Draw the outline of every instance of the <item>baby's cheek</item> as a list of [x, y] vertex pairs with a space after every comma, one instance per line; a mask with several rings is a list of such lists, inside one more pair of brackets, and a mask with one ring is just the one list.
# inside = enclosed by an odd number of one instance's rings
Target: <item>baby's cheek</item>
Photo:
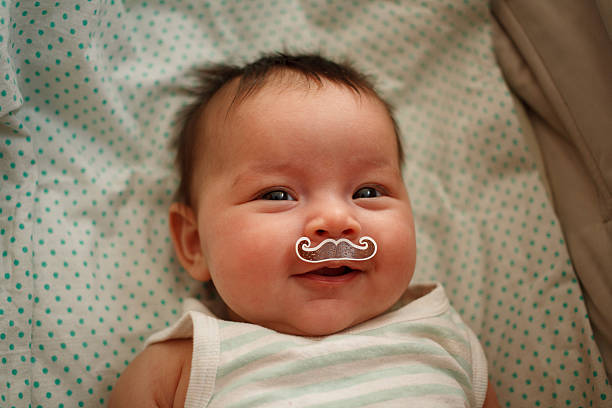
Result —
[[389, 268], [393, 270], [392, 274], [396, 275], [397, 279], [402, 279], [410, 280], [414, 271], [416, 259], [416, 247], [413, 234], [409, 231], [403, 229], [397, 231], [391, 239], [388, 246], [379, 248], [381, 257], [385, 257], [385, 261]]
[[245, 309], [257, 306], [264, 298], [267, 291], [267, 287], [272, 280], [270, 273], [276, 269], [275, 266], [267, 262], [268, 258], [262, 255], [258, 250], [250, 249], [244, 251], [236, 252], [228, 256], [221, 262], [217, 262], [213, 279], [221, 296], [230, 307], [238, 312]]

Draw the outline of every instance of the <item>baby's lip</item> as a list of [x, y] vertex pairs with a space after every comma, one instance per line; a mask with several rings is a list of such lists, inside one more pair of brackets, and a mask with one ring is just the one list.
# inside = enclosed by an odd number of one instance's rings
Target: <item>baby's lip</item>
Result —
[[345, 275], [352, 272], [357, 271], [348, 267], [344, 266], [344, 267], [331, 268], [327, 267], [320, 268], [309, 272], [308, 273], [322, 276], [333, 277]]
[[347, 260], [328, 260], [320, 262], [312, 265], [312, 270], [323, 268], [333, 268], [348, 267], [352, 269], [363, 269], [364, 262]]
[[347, 266], [340, 266], [338, 267], [323, 267], [300, 274], [294, 275], [293, 278], [305, 285], [311, 289], [332, 288], [346, 285], [362, 275], [363, 270], [353, 269]]
[[301, 275], [312, 274], [323, 276], [340, 276], [345, 275], [352, 272], [361, 272], [364, 270], [362, 268], [358, 267], [353, 263], [344, 261], [326, 261], [328, 262], [323, 262], [317, 267], [311, 269], [301, 274]]

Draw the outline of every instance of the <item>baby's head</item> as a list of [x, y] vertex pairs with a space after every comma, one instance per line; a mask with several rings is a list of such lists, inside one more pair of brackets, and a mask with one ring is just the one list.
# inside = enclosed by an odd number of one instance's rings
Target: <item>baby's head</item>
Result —
[[[226, 305], [231, 319], [253, 323], [285, 333], [313, 336], [331, 334], [381, 314], [396, 302], [408, 285], [414, 270], [416, 254], [413, 219], [408, 196], [401, 176], [402, 150], [397, 128], [389, 107], [378, 95], [367, 78], [349, 66], [335, 63], [316, 55], [294, 55], [274, 54], [242, 67], [218, 66], [200, 71], [201, 86], [195, 91], [196, 99], [181, 115], [177, 162], [182, 176], [177, 201], [170, 209], [170, 228], [179, 261], [194, 279], [212, 282]], [[305, 236], [315, 246], [327, 239], [344, 239], [356, 244], [362, 236], [370, 236], [379, 244], [376, 254], [368, 260], [331, 260], [315, 263], [305, 262], [296, 255], [296, 240]]]

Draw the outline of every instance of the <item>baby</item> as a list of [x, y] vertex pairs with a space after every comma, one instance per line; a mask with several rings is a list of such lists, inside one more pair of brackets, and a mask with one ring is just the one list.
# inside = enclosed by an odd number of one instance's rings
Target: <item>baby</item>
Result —
[[196, 300], [185, 302], [185, 314], [175, 325], [149, 338], [146, 349], [133, 361], [119, 379], [111, 399], [111, 406], [272, 407], [340, 406], [497, 406], [495, 395], [487, 380], [486, 359], [476, 337], [451, 307], [440, 284], [409, 286], [415, 267], [416, 249], [412, 211], [401, 173], [403, 155], [399, 133], [390, 108], [377, 93], [369, 80], [349, 65], [336, 63], [317, 55], [272, 54], [242, 67], [221, 65], [199, 71], [200, 81], [196, 101], [183, 111], [177, 143], [181, 180], [177, 202], [170, 207], [170, 230], [179, 261], [195, 280], [212, 282], [224, 305], [224, 313], [214, 313]]

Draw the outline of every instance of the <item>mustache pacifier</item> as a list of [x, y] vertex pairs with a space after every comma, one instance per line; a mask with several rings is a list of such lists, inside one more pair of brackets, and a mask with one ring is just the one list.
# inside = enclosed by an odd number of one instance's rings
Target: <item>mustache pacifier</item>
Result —
[[333, 239], [326, 239], [311, 249], [311, 240], [307, 237], [302, 237], [297, 240], [295, 249], [297, 255], [302, 261], [310, 263], [317, 263], [326, 261], [339, 260], [364, 261], [372, 258], [377, 253], [377, 245], [374, 239], [368, 236], [364, 236], [359, 239], [359, 245], [355, 244], [348, 239], [342, 238], [337, 240]]

